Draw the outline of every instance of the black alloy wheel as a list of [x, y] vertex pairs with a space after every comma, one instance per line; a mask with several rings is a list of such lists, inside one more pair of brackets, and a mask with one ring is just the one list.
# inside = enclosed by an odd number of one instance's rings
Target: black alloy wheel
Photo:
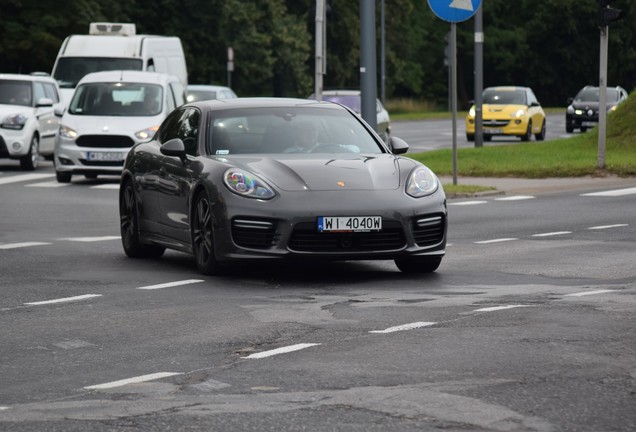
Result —
[[405, 258], [395, 259], [395, 263], [399, 270], [405, 273], [430, 273], [435, 272], [441, 263], [443, 257], [409, 257]]
[[222, 269], [215, 256], [214, 245], [214, 236], [212, 224], [212, 211], [209, 199], [203, 191], [197, 196], [192, 217], [192, 248], [198, 270], [205, 275], [217, 275], [222, 273]]
[[120, 229], [123, 248], [127, 256], [134, 258], [156, 258], [162, 256], [165, 251], [165, 247], [145, 244], [141, 243], [138, 230], [138, 220], [136, 200], [133, 185], [131, 181], [127, 181], [123, 187], [120, 196], [119, 209], [120, 207]]

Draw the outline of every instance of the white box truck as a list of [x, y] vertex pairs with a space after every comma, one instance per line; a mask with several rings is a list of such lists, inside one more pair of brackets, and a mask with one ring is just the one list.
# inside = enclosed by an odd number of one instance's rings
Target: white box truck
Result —
[[137, 35], [135, 24], [129, 23], [110, 23], [101, 22], [89, 24], [89, 35], [70, 35], [64, 41], [60, 49], [52, 71], [52, 76], [58, 81], [64, 102], [67, 107], [70, 102], [75, 88], [80, 79], [88, 73], [111, 70], [132, 70], [158, 72], [170, 74], [178, 77], [185, 89], [187, 85], [187, 70], [185, 57], [180, 38], [171, 36], [145, 35]]

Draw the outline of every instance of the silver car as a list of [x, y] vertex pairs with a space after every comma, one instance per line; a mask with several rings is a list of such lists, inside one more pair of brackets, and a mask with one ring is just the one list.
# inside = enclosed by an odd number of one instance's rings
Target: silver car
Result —
[[185, 102], [183, 87], [176, 77], [160, 73], [131, 71], [110, 71], [87, 74], [78, 84], [68, 109], [64, 112], [56, 139], [54, 158], [57, 181], [63, 183], [69, 183], [74, 174], [81, 174], [89, 178], [94, 178], [101, 174], [119, 175], [122, 171], [124, 161], [130, 148], [137, 143], [147, 141], [151, 139], [161, 123], [171, 111]]

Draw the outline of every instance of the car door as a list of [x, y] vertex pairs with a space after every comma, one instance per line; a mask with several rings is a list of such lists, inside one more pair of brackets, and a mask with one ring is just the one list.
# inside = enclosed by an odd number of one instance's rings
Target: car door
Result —
[[54, 149], [54, 140], [57, 129], [57, 120], [54, 114], [52, 106], [38, 106], [41, 99], [48, 98], [43, 83], [39, 81], [34, 81], [33, 86], [33, 99], [35, 107], [35, 113], [38, 125], [38, 129], [40, 138], [40, 152], [44, 154], [52, 154]]
[[[45, 97], [53, 101], [53, 107], [46, 109], [46, 113], [44, 116], [46, 119], [46, 131], [42, 132], [42, 138], [40, 144], [40, 152], [43, 154], [53, 154], [54, 148], [55, 136], [59, 128], [60, 117], [54, 115], [55, 109], [63, 109], [64, 105], [60, 100], [60, 97], [55, 84], [48, 82], [43, 82], [42, 85], [45, 93]], [[45, 111], [44, 106], [40, 110]]]
[[532, 121], [532, 125], [533, 133], [540, 133], [544, 120], [544, 114], [542, 109], [536, 97], [531, 89], [527, 89], [527, 95], [528, 111]]
[[190, 243], [189, 206], [188, 199], [189, 193], [194, 182], [193, 165], [198, 152], [197, 148], [201, 117], [200, 111], [192, 106], [184, 108], [178, 108], [172, 113], [177, 120], [171, 134], [164, 142], [173, 138], [178, 138], [183, 141], [186, 151], [186, 159], [182, 160], [178, 157], [162, 155], [160, 178], [160, 208], [162, 229], [166, 235], [182, 244]]

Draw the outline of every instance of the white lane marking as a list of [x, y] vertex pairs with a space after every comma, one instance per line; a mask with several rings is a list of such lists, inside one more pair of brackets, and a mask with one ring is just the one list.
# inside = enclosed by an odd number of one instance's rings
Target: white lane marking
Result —
[[163, 378], [183, 374], [179, 372], [160, 372], [157, 373], [139, 376], [127, 379], [120, 380], [96, 385], [88, 386], [84, 387], [84, 389], [105, 389], [119, 387], [129, 384], [140, 383], [159, 379]]
[[413, 322], [415, 323], [406, 324], [398, 326], [391, 327], [383, 330], [377, 330], [369, 331], [369, 333], [376, 333], [383, 334], [414, 329], [423, 327], [430, 326], [437, 324], [436, 322]]
[[629, 225], [627, 224], [612, 224], [614, 225], [596, 226], [587, 228], [590, 230], [598, 230], [614, 228], [619, 227], [625, 227]]
[[52, 181], [48, 182], [44, 182], [36, 183], [25, 185], [25, 187], [33, 187], [50, 188], [54, 188], [70, 186], [70, 183], [60, 183], [56, 181]]
[[570, 296], [579, 297], [591, 295], [603, 294], [604, 293], [617, 292], [620, 290], [597, 290], [595, 291], [589, 291], [567, 294], [564, 296]]
[[517, 196], [503, 197], [499, 198], [495, 198], [496, 201], [511, 201], [524, 200], [533, 199], [536, 197], [532, 196], [518, 195]]
[[503, 310], [511, 309], [516, 308], [531, 307], [531, 305], [507, 305], [505, 306], [499, 306], [482, 308], [473, 310], [473, 312], [487, 312]]
[[7, 406], [0, 406], [0, 411], [9, 409], [9, 407]]
[[259, 359], [281, 354], [292, 352], [300, 350], [314, 346], [320, 345], [320, 343], [300, 343], [302, 344], [297, 344], [266, 351], [249, 355], [242, 358], [249, 359]]
[[488, 202], [486, 201], [464, 201], [462, 202], [458, 202], [448, 203], [449, 206], [463, 206], [474, 205], [485, 204]]
[[69, 302], [83, 300], [90, 298], [103, 296], [100, 294], [85, 294], [85, 295], [63, 298], [56, 299], [44, 301], [24, 303], [26, 305], [31, 305], [29, 306], [38, 305], [53, 304], [58, 303]]
[[556, 236], [561, 235], [572, 234], [572, 232], [570, 231], [560, 231], [558, 232], [553, 232], [541, 233], [532, 235], [532, 237], [541, 237]]
[[121, 185], [117, 184], [101, 184], [99, 185], [92, 186], [89, 188], [94, 189], [119, 189]]
[[39, 242], [24, 242], [22, 243], [21, 243], [0, 244], [0, 249], [12, 249], [26, 247], [45, 245], [51, 245], [51, 243]]
[[118, 240], [122, 238], [119, 236], [104, 236], [102, 237], [85, 237], [63, 238], [56, 239], [59, 240], [65, 241], [84, 242], [95, 242], [99, 241]]
[[632, 188], [630, 188], [622, 189], [591, 193], [581, 194], [581, 196], [620, 196], [636, 194], [636, 187]]
[[185, 285], [190, 284], [204, 282], [204, 280], [196, 279], [193, 279], [189, 280], [178, 281], [167, 283], [148, 286], [140, 287], [139, 287], [135, 289], [146, 290], [150, 290], [166, 288]]
[[516, 238], [498, 238], [500, 239], [495, 239], [482, 241], [474, 242], [476, 244], [487, 244], [503, 242], [510, 241], [519, 240]]
[[55, 175], [53, 174], [37, 174], [26, 174], [0, 178], [0, 184], [8, 184], [12, 183], [29, 181], [52, 177]]

